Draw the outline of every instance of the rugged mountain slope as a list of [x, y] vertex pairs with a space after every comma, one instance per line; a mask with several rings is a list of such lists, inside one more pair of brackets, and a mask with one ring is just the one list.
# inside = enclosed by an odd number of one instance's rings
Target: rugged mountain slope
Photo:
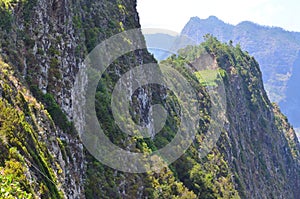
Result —
[[[193, 199], [195, 195], [184, 187], [181, 182], [177, 181], [171, 171], [167, 169], [160, 174], [138, 175], [119, 172], [102, 165], [85, 151], [72, 123], [67, 120], [72, 120], [73, 116], [72, 109], [72, 95], [71, 91], [78, 68], [83, 66], [83, 59], [97, 44], [113, 35], [128, 29], [140, 27], [136, 10], [136, 1], [46, 1], [38, 0], [36, 1], [1, 1], [1, 55], [4, 61], [10, 64], [15, 74], [20, 78], [22, 83], [30, 89], [33, 96], [44, 104], [55, 124], [51, 132], [47, 133], [55, 138], [65, 138], [63, 144], [66, 149], [66, 160], [70, 159], [71, 164], [65, 164], [66, 176], [60, 180], [65, 189], [65, 193], [63, 188], [53, 188], [50, 183], [39, 186], [39, 180], [33, 180], [33, 187], [37, 186], [36, 190], [24, 189], [28, 192], [37, 192], [37, 196], [45, 190], [50, 190], [50, 194], [42, 197], [49, 198], [108, 198], [115, 197], [136, 198], [144, 196], [161, 197], [175, 195]], [[109, 70], [114, 74], [113, 82], [108, 75], [107, 84], [113, 83], [119, 77], [114, 71], [118, 71], [122, 74], [132, 67], [144, 63], [156, 61], [144, 50], [138, 50], [116, 60]], [[106, 100], [110, 99], [110, 94], [100, 87], [100, 93], [95, 96], [99, 102], [97, 109], [104, 112], [99, 112], [99, 119], [111, 115], [107, 113]], [[120, 143], [123, 137], [108, 124], [107, 128], [111, 138], [116, 143]], [[55, 153], [49, 146], [44, 153]], [[26, 146], [19, 152], [25, 157]], [[16, 103], [12, 102], [10, 107], [16, 107]], [[41, 174], [45, 172], [40, 165]], [[167, 188], [172, 185], [174, 190]], [[36, 142], [29, 145], [34, 147]], [[2, 159], [9, 159], [7, 155]], [[101, 91], [105, 93], [101, 97]], [[20, 144], [25, 145], [24, 140]], [[25, 107], [19, 109], [24, 111]], [[48, 169], [51, 171], [56, 167]], [[45, 142], [41, 140], [41, 145]]]
[[[299, 76], [299, 66], [300, 33], [286, 31], [280, 28], [262, 26], [248, 21], [242, 22], [235, 26], [227, 24], [215, 17], [212, 16], [206, 19], [200, 19], [196, 17], [191, 18], [182, 31], [182, 34], [190, 37], [199, 43], [203, 41], [203, 35], [208, 33], [213, 35], [223, 42], [228, 42], [232, 40], [234, 44], [238, 44], [256, 58], [261, 67], [265, 88], [271, 101], [278, 103], [283, 111], [288, 117], [291, 122], [295, 127], [299, 127], [299, 120], [297, 116], [299, 111], [299, 98], [297, 95], [297, 91], [293, 85], [297, 76]], [[292, 109], [288, 107], [294, 107]]]
[[[195, 66], [202, 62], [194, 61], [205, 48], [216, 60], [219, 66], [226, 72], [223, 78], [226, 86], [227, 110], [227, 116], [228, 122], [218, 143], [218, 149], [224, 156], [229, 165], [235, 181], [237, 190], [242, 198], [297, 198], [299, 183], [299, 145], [294, 132], [288, 123], [286, 118], [280, 112], [277, 106], [271, 104], [264, 90], [258, 63], [248, 53], [242, 52], [239, 46], [235, 47], [228, 45], [219, 43], [215, 38], [208, 37], [206, 42], [199, 47], [190, 47], [178, 53], [181, 57], [185, 57]], [[180, 58], [171, 61], [176, 65], [180, 62]], [[290, 146], [287, 148], [282, 146]]]
[[[72, 164], [65, 166], [67, 176], [61, 182], [67, 189], [65, 197], [70, 198], [84, 197], [84, 179], [86, 172], [87, 158], [84, 154], [84, 150], [72, 123], [67, 120], [73, 118], [71, 92], [75, 77], [79, 67], [82, 67], [84, 57], [99, 43], [109, 37], [126, 29], [135, 28], [139, 27], [139, 24], [135, 1], [63, 1], [47, 1], [39, 0], [11, 1], [0, 1], [1, 7], [0, 43], [1, 49], [1, 55], [4, 61], [10, 64], [15, 72], [22, 80], [21, 82], [28, 87], [33, 95], [37, 100], [42, 102], [50, 114], [56, 126], [58, 133], [53, 130], [51, 132], [55, 138], [64, 138], [64, 147], [68, 148], [67, 158], [72, 160]], [[127, 66], [122, 66], [124, 69], [132, 64], [140, 63], [144, 61], [143, 52], [139, 51], [123, 59]], [[48, 197], [56, 198], [53, 195]], [[134, 57], [134, 61], [130, 60]]]
[[[74, 150], [73, 145], [70, 141], [75, 134], [64, 134], [63, 131], [56, 127], [51, 117], [43, 104], [39, 102], [31, 95], [29, 90], [24, 85], [24, 80], [8, 65], [1, 60], [0, 63], [0, 89], [1, 93], [0, 110], [1, 124], [0, 129], [1, 163], [1, 188], [5, 189], [1, 191], [0, 197], [8, 198], [12, 196], [29, 198], [30, 194], [33, 198], [59, 198], [64, 196], [71, 195], [78, 198], [81, 191], [80, 186], [80, 178], [69, 178], [70, 171], [75, 170], [83, 170], [83, 165], [78, 157], [82, 156], [82, 150]], [[58, 106], [50, 95], [45, 95], [43, 103], [47, 103], [52, 102], [52, 108], [57, 107], [55, 111], [59, 110]], [[76, 176], [84, 175], [79, 173]], [[73, 150], [73, 154], [70, 154], [71, 150]], [[20, 196], [20, 194], [25, 194], [24, 196]]]
[[[1, 154], [0, 158], [1, 186], [1, 197], [20, 195], [45, 198], [267, 198], [271, 195], [275, 198], [292, 198], [299, 195], [299, 144], [292, 129], [277, 107], [271, 105], [263, 89], [260, 71], [255, 60], [239, 48], [222, 44], [212, 37], [208, 37], [206, 42], [199, 47], [189, 48], [181, 52], [179, 57], [173, 56], [163, 62], [180, 72], [190, 83], [198, 94], [199, 112], [201, 116], [200, 125], [193, 144], [182, 157], [158, 173], [154, 172], [135, 174], [121, 172], [106, 166], [95, 159], [84, 147], [71, 121], [75, 116], [72, 111], [72, 88], [77, 70], [84, 65], [83, 59], [97, 44], [115, 34], [133, 28], [140, 27], [137, 14], [135, 1], [86, 1], [80, 0], [66, 1], [1, 1], [0, 40], [2, 61], [0, 63], [0, 100], [0, 140]], [[118, 58], [106, 71], [99, 83], [95, 97], [97, 116], [107, 136], [116, 146], [135, 152], [149, 153], [163, 147], [174, 138], [180, 122], [179, 100], [168, 89], [155, 85], [143, 86], [134, 92], [130, 102], [132, 117], [135, 122], [141, 124], [149, 123], [149, 106], [155, 103], [161, 104], [168, 110], [169, 116], [163, 129], [151, 139], [126, 135], [117, 127], [111, 112], [111, 97], [114, 86], [123, 74], [138, 65], [156, 62], [146, 50], [136, 50]], [[226, 114], [227, 122], [216, 147], [204, 158], [198, 158], [202, 140], [209, 135], [207, 130], [209, 125], [214, 122], [210, 115], [211, 106], [210, 97], [205, 86], [216, 86], [223, 78], [226, 88], [227, 110], [221, 110], [222, 114]], [[203, 82], [200, 76], [191, 65], [201, 64], [201, 53], [207, 53], [220, 68], [221, 76], [210, 78], [210, 82]], [[143, 41], [142, 34], [135, 38]]]

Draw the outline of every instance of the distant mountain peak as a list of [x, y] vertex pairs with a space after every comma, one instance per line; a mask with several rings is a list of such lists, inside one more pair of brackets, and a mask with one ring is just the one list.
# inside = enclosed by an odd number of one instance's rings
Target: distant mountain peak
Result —
[[212, 15], [208, 17], [207, 20], [221, 21], [223, 20], [221, 20], [215, 16]]
[[189, 22], [191, 23], [198, 22], [208, 21], [209, 22], [220, 22], [225, 23], [217, 17], [212, 15], [207, 18], [205, 19], [202, 19], [197, 16], [191, 17]]
[[188, 22], [189, 23], [197, 23], [201, 21], [201, 19], [199, 17], [195, 16], [193, 18], [192, 16]]
[[249, 21], [243, 21], [239, 23], [235, 26], [240, 27], [251, 27], [264, 28], [264, 26], [262, 26], [256, 23]]
[[249, 21], [245, 20], [247, 21], [243, 21], [237, 24], [237, 25], [241, 25], [245, 24], [248, 25], [249, 24], [259, 26], [259, 25], [253, 22]]

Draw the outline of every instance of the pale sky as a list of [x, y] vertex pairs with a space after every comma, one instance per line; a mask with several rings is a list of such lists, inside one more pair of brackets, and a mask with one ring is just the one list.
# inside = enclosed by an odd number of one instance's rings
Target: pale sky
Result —
[[141, 22], [143, 28], [159, 28], [168, 29], [180, 33], [186, 23], [189, 21], [190, 17], [197, 16], [203, 20], [211, 15], [213, 15], [227, 23], [235, 25], [242, 21], [248, 20], [262, 25], [275, 26], [281, 27], [287, 30], [300, 32], [300, 0], [220, 0], [206, 0], [208, 1], [200, 0], [137, 0], [138, 4], [138, 10]]

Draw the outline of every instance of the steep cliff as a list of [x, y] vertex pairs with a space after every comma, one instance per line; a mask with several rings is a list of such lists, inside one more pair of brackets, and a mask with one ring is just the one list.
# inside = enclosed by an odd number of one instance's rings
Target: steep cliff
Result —
[[[278, 106], [271, 104], [264, 90], [259, 66], [255, 59], [247, 53], [242, 51], [240, 46], [235, 47], [230, 44], [222, 44], [212, 36], [207, 36], [206, 41], [197, 47], [189, 47], [179, 51], [178, 58], [170, 58], [166, 60], [175, 66], [184, 62], [190, 66], [195, 67], [202, 65], [201, 56], [204, 52], [209, 52], [215, 59], [219, 67], [223, 70], [222, 75], [225, 85], [227, 104], [226, 112], [227, 120], [220, 138], [217, 144], [217, 149], [222, 155], [229, 166], [228, 170], [233, 180], [241, 198], [296, 198], [299, 193], [299, 154], [300, 146], [294, 131], [288, 123], [287, 118], [280, 113]], [[187, 187], [195, 191], [195, 183]], [[190, 175], [190, 178], [184, 180], [188, 181], [192, 179]], [[216, 185], [216, 180], [211, 181]], [[208, 164], [214, 164], [211, 160]], [[205, 198], [209, 196], [208, 195], [201, 196]], [[203, 74], [208, 73], [205, 70]], [[214, 167], [211, 165], [208, 168]]]
[[[122, 172], [104, 165], [93, 157], [84, 147], [74, 127], [73, 102], [72, 89], [78, 69], [84, 68], [84, 58], [99, 43], [118, 33], [134, 28], [140, 28], [135, 1], [121, 1], [57, 0], [13, 1], [1, 1], [0, 42], [2, 61], [0, 61], [0, 110], [0, 149], [1, 197], [21, 195], [28, 198], [210, 198], [292, 198], [299, 195], [299, 144], [291, 127], [278, 108], [270, 103], [263, 88], [260, 71], [257, 62], [238, 47], [222, 44], [212, 37], [207, 37], [207, 41], [198, 47], [190, 47], [180, 52], [180, 56], [172, 56], [163, 62], [182, 74], [192, 86], [195, 91], [199, 105], [200, 123], [194, 142], [179, 159], [159, 172], [150, 171], [140, 174]], [[128, 151], [150, 153], [163, 147], [173, 140], [179, 127], [182, 110], [178, 109], [180, 101], [172, 91], [158, 85], [145, 85], [133, 92], [130, 101], [131, 116], [136, 123], [146, 125], [150, 122], [149, 114], [151, 105], [160, 104], [167, 110], [169, 115], [162, 130], [150, 138], [126, 135], [116, 124], [112, 114], [111, 102], [113, 90], [119, 79], [133, 67], [149, 63], [156, 63], [153, 57], [143, 48], [118, 57], [107, 69], [101, 77], [95, 96], [95, 107], [98, 119], [107, 136], [113, 144]], [[227, 109], [219, 110], [226, 122], [217, 145], [203, 158], [199, 156], [202, 141], [209, 135], [209, 126], [215, 122], [211, 116], [212, 104], [207, 88], [216, 86], [224, 80]], [[219, 76], [210, 75], [209, 82], [202, 81], [200, 72], [193, 67], [202, 64], [201, 57], [203, 53], [210, 57], [215, 67], [219, 68]], [[140, 33], [136, 38], [143, 43], [143, 37]], [[145, 72], [143, 76], [150, 75]]]
[[[28, 189], [24, 190], [40, 197], [58, 198], [62, 197], [71, 198], [103, 198], [115, 196], [132, 198], [155, 194], [153, 189], [149, 190], [156, 179], [165, 177], [161, 174], [157, 176], [153, 175], [148, 176], [120, 173], [101, 164], [92, 158], [82, 145], [72, 122], [73, 117], [72, 108], [72, 89], [77, 70], [84, 65], [83, 61], [85, 57], [97, 44], [113, 35], [128, 29], [140, 27], [135, 1], [41, 1], [29, 1], [1, 1], [1, 55], [4, 61], [12, 66], [12, 70], [21, 80], [22, 84], [29, 88], [33, 96], [42, 103], [52, 119], [55, 125], [51, 131], [47, 132], [48, 135], [61, 140], [60, 144], [67, 153], [61, 167], [65, 169], [65, 174], [61, 179], [62, 188], [52, 189], [49, 183], [44, 186], [38, 186], [38, 179], [32, 180], [38, 188], [34, 190]], [[118, 59], [109, 69], [110, 73], [121, 72], [113, 77], [113, 81], [108, 77], [106, 84], [114, 84], [116, 79], [131, 67], [142, 64], [148, 60], [152, 63], [156, 61], [144, 50], [138, 50]], [[179, 194], [185, 194], [189, 199], [191, 194], [171, 174], [168, 168], [165, 173], [170, 179], [163, 181], [161, 186], [166, 183], [177, 187], [181, 190]], [[106, 100], [110, 98], [110, 94], [99, 88], [105, 92], [105, 96], [96, 95], [96, 100], [100, 101], [97, 109], [101, 109], [105, 104]], [[121, 142], [119, 134], [112, 129], [109, 124], [107, 128], [111, 138], [116, 144]], [[45, 153], [55, 153], [50, 147], [45, 147]], [[39, 195], [43, 190], [50, 190], [50, 195]], [[104, 110], [99, 119], [111, 115]], [[171, 195], [173, 191], [164, 191], [164, 195]], [[19, 149], [21, 154], [26, 158], [25, 152]], [[10, 107], [16, 107], [16, 103], [12, 102]], [[39, 166], [42, 174], [46, 173]], [[142, 117], [147, 121], [147, 116]], [[42, 144], [47, 140], [41, 140]], [[36, 146], [36, 142], [30, 145]], [[161, 183], [155, 183], [156, 187]], [[149, 93], [146, 88], [144, 92]], [[56, 169], [51, 167], [50, 171]], [[141, 109], [141, 113], [146, 111]], [[19, 108], [23, 110], [24, 106]], [[158, 194], [162, 194], [160, 190]]]
[[[58, 198], [69, 195], [78, 197], [81, 192], [80, 183], [82, 183], [79, 179], [73, 178], [69, 178], [70, 172], [74, 169], [83, 167], [83, 164], [74, 161], [75, 155], [70, 153], [71, 146], [65, 146], [68, 141], [68, 137], [63, 131], [56, 127], [51, 117], [42, 103], [38, 102], [24, 85], [24, 79], [8, 65], [1, 60], [0, 63], [0, 77], [1, 105], [0, 109], [1, 125], [0, 131], [1, 143], [1, 189], [1, 197], [9, 198], [12, 195], [16, 197], [24, 197], [26, 198], [30, 196], [42, 198]], [[23, 191], [25, 195], [20, 196], [19, 190]], [[71, 152], [81, 154], [81, 150]], [[53, 101], [53, 107], [58, 105]], [[47, 100], [54, 100], [48, 96]]]
[[[84, 178], [86, 171], [86, 159], [84, 150], [82, 145], [71, 121], [73, 116], [72, 109], [72, 89], [75, 77], [79, 68], [83, 66], [83, 61], [86, 55], [99, 43], [109, 37], [126, 29], [137, 28], [139, 24], [135, 1], [70, 1], [66, 0], [60, 1], [53, 0], [49, 1], [38, 0], [12, 1], [1, 1], [1, 27], [0, 36], [1, 55], [3, 60], [11, 65], [13, 70], [21, 80], [22, 84], [29, 88], [32, 94], [38, 101], [42, 102], [49, 113], [54, 122], [56, 127], [47, 133], [51, 137], [60, 138], [67, 152], [68, 151], [64, 166], [66, 176], [60, 181], [66, 190], [65, 193], [68, 198], [73, 198], [84, 197]], [[138, 62], [143, 61], [142, 52], [137, 52], [136, 54], [128, 57], [137, 57]], [[10, 106], [15, 107], [14, 102]]]
[[[229, 123], [228, 141], [226, 149], [230, 148], [230, 153], [227, 149], [225, 153], [232, 168], [239, 175], [239, 188], [244, 189], [246, 198], [252, 197], [257, 198], [267, 198], [271, 197], [278, 198], [296, 198], [298, 194], [299, 178], [299, 144], [295, 137], [295, 133], [291, 131], [290, 126], [284, 124], [282, 117], [278, 110], [274, 112], [271, 104], [264, 90], [261, 75], [258, 63], [250, 56], [246, 53], [242, 52], [239, 47], [222, 46], [216, 43], [215, 45], [222, 50], [212, 50], [216, 55], [220, 67], [227, 71], [228, 78], [227, 95], [227, 100], [228, 104], [227, 111]], [[288, 144], [287, 140], [292, 140], [293, 145], [298, 152], [294, 154]]]

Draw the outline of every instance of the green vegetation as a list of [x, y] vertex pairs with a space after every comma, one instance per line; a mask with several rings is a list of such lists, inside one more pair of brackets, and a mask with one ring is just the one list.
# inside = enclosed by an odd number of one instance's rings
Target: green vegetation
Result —
[[222, 81], [222, 77], [224, 77], [226, 72], [222, 69], [214, 70], [208, 70], [210, 69], [196, 72], [195, 73], [196, 76], [200, 82], [201, 85], [204, 86], [216, 87], [218, 85], [218, 81]]
[[76, 131], [73, 123], [69, 121], [66, 115], [62, 110], [55, 100], [52, 94], [48, 93], [44, 94], [34, 85], [33, 84], [30, 88], [31, 91], [36, 98], [43, 103], [43, 104], [53, 120], [56, 126], [58, 127], [65, 132], [71, 134], [76, 134]]
[[51, 117], [56, 125], [62, 130], [67, 133], [74, 134], [76, 133], [73, 123], [68, 120], [64, 112], [62, 111], [60, 107], [56, 102], [54, 98], [51, 94], [48, 93], [43, 95], [41, 100], [45, 106], [45, 107], [51, 116]]
[[1, 0], [0, 3], [0, 27], [2, 30], [9, 31], [11, 28], [11, 23], [12, 19], [11, 12], [11, 1], [9, 0]]
[[[194, 143], [183, 157], [173, 163], [170, 167], [165, 169], [158, 174], [152, 173], [147, 173], [147, 175], [127, 174], [120, 172], [113, 176], [114, 170], [106, 167], [92, 158], [89, 160], [86, 193], [87, 198], [105, 198], [113, 197], [117, 198], [122, 197], [121, 191], [123, 187], [117, 187], [121, 182], [125, 180], [127, 185], [127, 191], [135, 195], [138, 191], [138, 187], [145, 186], [144, 197], [155, 198], [239, 198], [239, 194], [236, 190], [231, 177], [232, 174], [221, 152], [216, 149], [204, 160], [199, 159], [198, 155], [198, 151], [204, 138], [210, 122], [212, 122], [209, 116], [210, 102], [207, 94], [203, 86], [211, 85], [216, 86], [219, 81], [226, 77], [226, 72], [222, 69], [205, 71], [201, 74], [192, 72], [187, 66], [190, 61], [180, 56], [173, 56], [161, 63], [167, 64], [173, 67], [181, 73], [186, 78], [202, 98], [199, 102], [200, 109], [198, 113], [202, 116], [200, 128]], [[122, 65], [121, 75], [127, 71], [134, 60], [128, 61], [127, 57], [136, 58], [132, 52], [115, 61], [109, 68], [103, 76], [98, 85], [96, 96], [96, 110], [99, 121], [106, 134], [114, 144], [122, 148], [130, 146], [130, 150], [136, 152], [151, 152], [163, 147], [171, 141], [176, 133], [180, 120], [179, 103], [172, 91], [152, 85], [141, 87], [148, 93], [156, 93], [152, 97], [152, 104], [161, 104], [168, 112], [166, 124], [162, 130], [152, 139], [143, 139], [136, 137], [131, 137], [124, 134], [120, 130], [116, 125], [112, 116], [110, 106], [112, 90], [119, 77], [114, 74], [115, 68]], [[140, 102], [137, 96], [137, 91], [133, 94], [131, 107], [135, 108], [131, 111], [132, 117], [136, 123], [140, 124], [145, 117], [140, 111]], [[135, 186], [128, 186], [136, 183], [138, 178], [140, 183]], [[164, 100], [160, 99], [166, 94], [168, 97]], [[201, 76], [205, 76], [205, 83]], [[98, 190], [94, 187], [102, 187]]]
[[28, 192], [29, 183], [25, 175], [26, 169], [24, 165], [24, 160], [20, 154], [18, 152], [16, 148], [10, 148], [9, 151], [9, 160], [5, 161], [5, 167], [0, 167], [0, 198], [8, 198], [6, 199], [21, 198], [28, 199], [32, 198], [32, 194]]
[[[53, 129], [43, 129], [39, 121], [41, 117], [45, 119], [54, 127], [53, 123], [46, 113], [33, 97], [28, 94], [28, 90], [24, 87], [20, 87], [16, 90], [16, 85], [20, 84], [19, 80], [15, 77], [10, 66], [0, 61], [0, 87], [2, 91], [2, 96], [0, 99], [0, 119], [1, 123], [0, 130], [0, 146], [1, 150], [0, 161], [0, 172], [3, 174], [0, 181], [2, 185], [1, 193], [9, 198], [16, 196], [16, 194], [22, 198], [30, 198], [37, 196], [34, 190], [40, 190], [39, 196], [46, 198], [61, 198], [62, 194], [58, 187], [57, 177], [57, 173], [58, 168], [53, 167], [56, 161], [50, 153], [47, 148], [46, 140], [42, 141], [40, 137], [41, 133], [45, 134], [50, 132], [45, 132]], [[38, 183], [30, 183], [27, 175], [28, 169], [36, 175]]]

